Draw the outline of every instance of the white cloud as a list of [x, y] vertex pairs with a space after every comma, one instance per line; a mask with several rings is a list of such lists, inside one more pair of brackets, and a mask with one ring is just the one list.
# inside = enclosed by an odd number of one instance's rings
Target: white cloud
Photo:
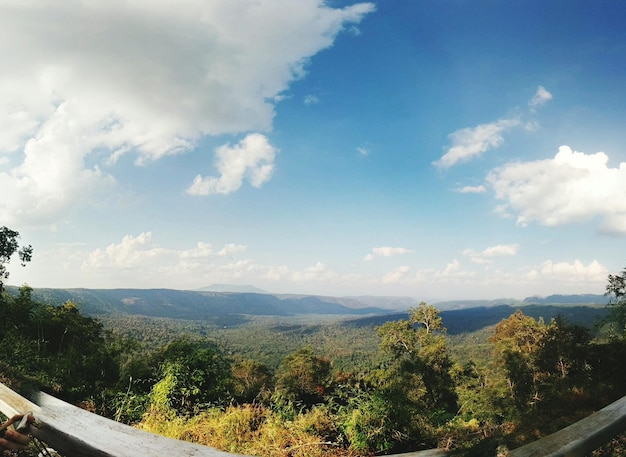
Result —
[[460, 161], [468, 160], [502, 144], [504, 140], [501, 134], [505, 131], [520, 124], [520, 119], [502, 119], [491, 123], [479, 125], [473, 128], [464, 128], [456, 131], [449, 135], [452, 145], [447, 151], [439, 160], [434, 162], [434, 165], [443, 168], [451, 167]]
[[[603, 290], [608, 272], [607, 268], [595, 260], [586, 264], [578, 260], [570, 262], [547, 260], [534, 266], [507, 270], [483, 266], [472, 268], [455, 259], [436, 268], [420, 268], [407, 264], [382, 272], [359, 274], [343, 272], [321, 261], [303, 268], [259, 262], [246, 255], [247, 246], [231, 243], [218, 247], [202, 240], [188, 247], [176, 248], [162, 245], [153, 233], [147, 231], [136, 235], [126, 235], [118, 241], [97, 249], [87, 250], [84, 244], [58, 245], [49, 250], [38, 250], [37, 262], [25, 269], [15, 270], [15, 278], [22, 278], [25, 272], [32, 272], [32, 268], [40, 270], [38, 282], [22, 281], [37, 287], [47, 287], [46, 283], [51, 277], [63, 284], [53, 287], [123, 287], [193, 289], [213, 283], [250, 284], [272, 291], [336, 295], [349, 288], [356, 294], [368, 293], [417, 296], [436, 293], [441, 298], [478, 298], [493, 297], [497, 294], [522, 297], [535, 293], [584, 293]], [[493, 245], [477, 253], [489, 261], [497, 256], [512, 255], [518, 251], [516, 245]], [[105, 286], [102, 282], [103, 277], [107, 279]]]
[[487, 177], [487, 181], [493, 188], [496, 194], [496, 198], [504, 202], [500, 207], [500, 212], [517, 214], [517, 224], [525, 226], [534, 221], [547, 226], [554, 226], [591, 220], [598, 217], [601, 221], [600, 232], [626, 235], [626, 163], [622, 163], [616, 168], [608, 168], [608, 156], [603, 153], [588, 154], [573, 151], [569, 146], [561, 146], [553, 159], [512, 163], [492, 171]]
[[519, 252], [519, 245], [515, 244], [508, 244], [506, 245], [497, 245], [489, 247], [479, 252], [472, 249], [466, 249], [463, 251], [463, 255], [470, 258], [471, 261], [478, 264], [488, 264], [492, 263], [491, 257], [514, 256]]
[[583, 284], [605, 283], [609, 272], [607, 268], [596, 260], [591, 261], [588, 265], [584, 265], [581, 261], [576, 259], [573, 263], [563, 262], [554, 262], [551, 260], [546, 260], [539, 266], [531, 269], [526, 276], [528, 280], [535, 281], [548, 281], [578, 283]]
[[240, 142], [231, 148], [230, 144], [220, 146], [216, 151], [216, 167], [220, 173], [220, 177], [203, 177], [199, 174], [187, 190], [190, 195], [228, 194], [234, 192], [240, 188], [245, 177], [255, 187], [260, 187], [271, 178], [274, 168], [274, 161], [277, 151], [263, 134], [249, 134]]
[[[3, 2], [0, 6], [0, 53], [3, 57], [3, 69], [0, 73], [0, 152], [17, 154], [20, 165], [0, 175], [0, 188], [19, 203], [2, 205], [0, 217], [4, 220], [51, 222], [65, 214], [80, 198], [110, 178], [95, 165], [105, 165], [128, 153], [136, 154], [138, 164], [191, 150], [202, 136], [271, 130], [276, 102], [294, 80], [302, 77], [309, 57], [332, 45], [339, 32], [357, 23], [375, 8], [371, 2], [333, 9], [318, 0], [216, 0], [208, 2], [193, 0], [77, 2], [34, 2]], [[268, 168], [256, 170], [250, 180], [258, 186], [267, 180]], [[38, 164], [44, 164], [50, 176], [41, 184]]]
[[316, 264], [302, 271], [295, 271], [291, 273], [291, 280], [295, 282], [334, 281], [338, 278], [338, 274], [327, 266], [321, 262], [317, 262]]
[[311, 105], [313, 105], [319, 103], [319, 99], [317, 96], [313, 95], [306, 95], [304, 99], [304, 104], [308, 106]]
[[376, 256], [389, 257], [414, 252], [404, 247], [375, 247], [377, 248], [372, 248], [372, 252], [367, 255], [364, 260], [368, 261], [373, 260]]
[[535, 107], [543, 105], [553, 98], [552, 94], [546, 90], [541, 84], [532, 98], [528, 103], [531, 108], [535, 108]]
[[460, 268], [460, 262], [456, 259], [455, 258], [452, 262], [448, 263], [442, 273], [444, 276], [448, 276], [453, 274], [459, 270]]
[[458, 192], [463, 193], [485, 193], [487, 190], [485, 186], [483, 185], [479, 185], [477, 186], [465, 186], [459, 189]]
[[499, 256], [513, 256], [517, 254], [519, 247], [517, 244], [509, 244], [507, 245], [498, 245], [486, 248], [483, 252], [483, 255], [488, 257]]
[[124, 236], [121, 242], [117, 244], [111, 244], [104, 249], [99, 248], [90, 253], [87, 259], [83, 265], [84, 269], [118, 268], [124, 270], [138, 267], [143, 264], [148, 264], [153, 261], [155, 257], [162, 256], [166, 251], [160, 248], [152, 248], [148, 247], [152, 244], [152, 232], [144, 232], [136, 237], [129, 235]]
[[246, 251], [247, 247], [244, 245], [240, 245], [232, 243], [225, 245], [218, 253], [219, 256], [227, 257], [228, 256], [232, 256]]
[[394, 284], [399, 282], [405, 279], [410, 271], [410, 268], [407, 266], [400, 266], [394, 270], [384, 275], [381, 280], [383, 284]]
[[358, 152], [360, 156], [365, 156], [369, 155], [369, 151], [367, 148], [361, 147], [357, 147], [357, 152]]
[[215, 254], [213, 247], [211, 243], [202, 242], [198, 242], [195, 248], [181, 251], [180, 255], [181, 259], [204, 259], [209, 258], [214, 256]]
[[463, 269], [460, 262], [456, 259], [453, 259], [440, 270], [431, 268], [425, 269], [418, 269], [413, 272], [409, 266], [400, 266], [382, 276], [380, 282], [384, 284], [395, 284], [407, 286], [413, 286], [427, 284], [452, 284], [463, 283], [475, 277], [476, 273], [472, 271]]
[[88, 253], [82, 264], [82, 271], [127, 270], [133, 270], [143, 275], [159, 271], [174, 274], [180, 274], [186, 271], [193, 271], [200, 272], [212, 262], [219, 263], [220, 259], [229, 258], [246, 251], [247, 246], [231, 243], [227, 244], [216, 252], [211, 243], [199, 242], [193, 248], [181, 250], [159, 247], [154, 240], [152, 232], [144, 232], [136, 236], [126, 234], [119, 243], [112, 243], [105, 248], [98, 248]]
[[98, 141], [86, 135], [85, 129], [90, 115], [71, 103], [62, 103], [55, 110], [53, 114], [38, 130], [38, 135], [27, 142], [23, 150], [23, 161], [20, 165], [0, 174], [0, 186], [5, 197], [0, 203], [0, 219], [11, 224], [37, 224], [49, 222], [65, 215], [73, 204], [79, 201], [85, 201], [91, 193], [114, 183], [114, 179], [95, 166], [88, 169], [85, 165], [85, 157]]
[[[71, 255], [63, 254], [63, 258], [68, 259], [64, 268], [75, 273], [80, 270], [81, 280], [88, 283], [93, 280], [100, 284], [99, 276], [106, 276], [111, 287], [130, 287], [129, 279], [134, 287], [152, 287], [195, 288], [200, 287], [206, 283], [236, 283], [240, 281], [252, 284], [266, 283], [311, 284], [326, 285], [351, 281], [352, 275], [341, 275], [321, 262], [300, 270], [284, 266], [267, 265], [241, 256], [247, 250], [247, 246], [234, 243], [225, 244], [222, 248], [214, 248], [211, 243], [197, 242], [194, 247], [187, 249], [176, 249], [160, 246], [151, 232], [143, 232], [136, 236], [126, 234], [119, 242], [87, 252], [80, 252], [74, 245]], [[54, 256], [47, 255], [51, 261], [55, 262]]]

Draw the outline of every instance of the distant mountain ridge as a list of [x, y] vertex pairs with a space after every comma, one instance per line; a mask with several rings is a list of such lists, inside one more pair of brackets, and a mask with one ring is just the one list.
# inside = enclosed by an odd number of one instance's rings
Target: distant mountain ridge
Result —
[[252, 285], [242, 285], [220, 284], [213, 284], [194, 290], [200, 292], [219, 292], [242, 293], [248, 293], [269, 294], [269, 292], [256, 287]]
[[528, 297], [523, 300], [523, 304], [587, 304], [606, 305], [609, 301], [607, 296], [603, 295], [593, 294], [563, 295], [556, 294], [544, 297], [538, 296], [534, 296]]
[[[390, 312], [383, 309], [330, 297], [302, 296], [278, 296], [269, 294], [189, 291], [166, 289], [33, 289], [33, 298], [40, 302], [58, 305], [70, 300], [76, 303], [82, 313], [89, 315], [127, 314], [179, 319], [208, 320], [227, 315], [266, 315], [289, 316], [304, 314], [337, 315], [363, 315]], [[17, 293], [17, 288], [8, 288], [9, 292]]]
[[[392, 312], [403, 312], [418, 305], [420, 300], [407, 297], [379, 297], [375, 296], [341, 297], [245, 292], [193, 291], [166, 289], [33, 289], [33, 299], [56, 306], [70, 300], [76, 303], [81, 311], [89, 316], [123, 314], [180, 319], [203, 320], [213, 320], [220, 317], [238, 315], [268, 315], [284, 316], [307, 315], [346, 315], [359, 316], [388, 314]], [[458, 300], [432, 303], [442, 311], [481, 308], [487, 310], [502, 306], [524, 308], [533, 305], [577, 306], [581, 305], [594, 306], [605, 305], [608, 301], [604, 295], [583, 294], [579, 295], [552, 295], [545, 297], [534, 296], [519, 300], [507, 298], [492, 300]], [[18, 288], [10, 285], [7, 289], [9, 293], [18, 294]]]
[[[441, 311], [440, 315], [447, 330], [448, 334], [454, 335], [462, 333], [470, 333], [494, 325], [513, 314], [517, 309], [521, 309], [524, 315], [538, 319], [543, 319], [546, 324], [558, 316], [565, 318], [568, 323], [579, 325], [590, 328], [597, 322], [608, 314], [609, 309], [593, 306], [574, 304], [566, 307], [558, 304], [530, 304], [523, 306], [513, 306], [504, 304], [490, 307], [481, 306], [470, 308], [460, 308]], [[358, 317], [346, 320], [345, 325], [358, 327], [367, 326], [380, 326], [387, 322], [408, 318], [408, 312]]]

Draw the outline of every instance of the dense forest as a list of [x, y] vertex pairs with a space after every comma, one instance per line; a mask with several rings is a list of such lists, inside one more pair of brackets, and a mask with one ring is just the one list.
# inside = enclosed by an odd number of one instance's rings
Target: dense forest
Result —
[[[24, 264], [30, 260], [32, 247], [18, 248], [18, 233], [0, 229], [0, 310], [0, 381], [24, 394], [39, 389], [104, 416], [160, 434], [201, 443], [231, 452], [262, 456], [364, 456], [438, 447], [465, 455], [495, 455], [498, 450], [508, 450], [564, 427], [626, 394], [626, 367], [622, 364], [626, 353], [626, 271], [608, 277], [607, 306], [595, 323], [588, 316], [595, 308], [504, 307], [464, 310], [465, 331], [457, 316], [422, 302], [402, 315], [341, 318], [282, 316], [234, 316], [230, 323], [117, 314], [97, 318], [84, 315], [72, 300], [57, 306], [34, 299], [31, 287], [23, 286], [15, 293], [8, 293], [3, 286], [8, 274], [5, 266], [15, 253]], [[597, 452], [600, 456], [624, 451], [619, 439]]]

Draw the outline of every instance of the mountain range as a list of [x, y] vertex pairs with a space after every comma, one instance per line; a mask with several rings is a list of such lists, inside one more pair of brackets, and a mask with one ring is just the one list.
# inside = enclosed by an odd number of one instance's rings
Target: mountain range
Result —
[[[113, 314], [145, 315], [155, 317], [202, 320], [231, 315], [274, 315], [278, 316], [313, 315], [336, 315], [357, 316], [389, 314], [391, 312], [403, 312], [419, 304], [420, 300], [408, 297], [379, 297], [375, 296], [339, 297], [259, 293], [253, 292], [225, 292], [201, 290], [192, 291], [165, 289], [57, 289], [40, 288], [32, 290], [33, 298], [40, 302], [58, 306], [69, 300], [75, 303], [83, 314], [95, 316]], [[599, 307], [607, 303], [607, 296], [587, 294], [583, 295], [553, 295], [545, 297], [534, 296], [519, 300], [512, 299], [482, 300], [460, 300], [432, 303], [442, 311], [479, 308], [487, 310], [501, 306], [516, 307], [525, 307], [531, 305], [554, 305], [562, 307], [568, 305]], [[18, 287], [7, 287], [9, 293], [18, 294]]]

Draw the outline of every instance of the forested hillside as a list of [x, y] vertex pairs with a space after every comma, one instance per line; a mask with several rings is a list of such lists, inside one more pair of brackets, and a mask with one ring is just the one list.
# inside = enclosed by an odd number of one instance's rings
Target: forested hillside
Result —
[[507, 306], [441, 312], [423, 303], [405, 313], [358, 318], [345, 316], [222, 316], [223, 321], [178, 319], [114, 313], [98, 318], [83, 317], [71, 300], [58, 307], [35, 301], [30, 288], [22, 287], [17, 296], [3, 293], [1, 303], [7, 317], [1, 335], [2, 379], [19, 390], [38, 388], [99, 413], [168, 436], [190, 439], [233, 452], [273, 456], [358, 456], [440, 446], [478, 455], [493, 455], [497, 446], [514, 447], [573, 422], [625, 393], [626, 375], [620, 361], [626, 352], [623, 339], [605, 339], [588, 325], [609, 312], [606, 308], [529, 306], [523, 312]]
[[[37, 300], [58, 305], [70, 300], [75, 303], [84, 314], [93, 316], [111, 314], [145, 315], [145, 316], [202, 320], [210, 320], [227, 315], [269, 315], [286, 316], [304, 314], [343, 315], [359, 315], [386, 312], [381, 308], [371, 307], [356, 299], [312, 296], [219, 292], [195, 291], [186, 291], [167, 289], [37, 289], [32, 292]], [[10, 286], [9, 292], [16, 294], [18, 289]]]
[[[313, 314], [289, 312], [277, 306], [277, 297], [266, 300], [263, 294], [217, 294], [230, 311], [212, 315], [200, 293], [154, 290], [142, 295], [135, 290], [77, 292], [85, 309], [100, 310], [100, 317], [86, 316], [72, 299], [58, 305], [35, 298], [35, 291], [26, 285], [9, 294], [2, 286], [7, 271], [0, 270], [0, 310], [0, 380], [24, 394], [37, 388], [99, 414], [157, 433], [247, 455], [293, 457], [369, 456], [438, 447], [466, 455], [493, 456], [560, 429], [626, 394], [626, 311], [626, 272], [609, 276], [609, 307], [528, 305], [518, 308], [505, 305], [442, 311], [423, 302], [399, 314], [351, 315], [337, 304], [304, 299], [302, 310], [341, 309], [341, 313]], [[618, 440], [597, 451], [596, 455], [622, 455], [623, 441]], [[188, 298], [173, 304], [171, 296]], [[10, 245], [9, 256], [17, 250], [17, 245]], [[53, 297], [48, 289], [39, 297]]]

